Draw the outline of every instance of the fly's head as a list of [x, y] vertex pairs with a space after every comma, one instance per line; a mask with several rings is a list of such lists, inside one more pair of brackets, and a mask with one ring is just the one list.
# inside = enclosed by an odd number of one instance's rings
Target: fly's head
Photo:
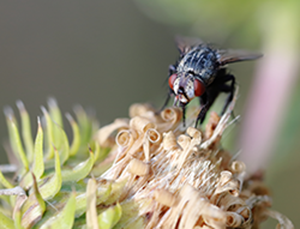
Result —
[[205, 86], [203, 82], [192, 74], [193, 73], [187, 72], [178, 72], [180, 73], [175, 73], [170, 76], [169, 79], [169, 85], [170, 87], [173, 91], [175, 95], [175, 100], [173, 104], [177, 106], [179, 102], [182, 107], [186, 105], [195, 97], [201, 96], [205, 91]]

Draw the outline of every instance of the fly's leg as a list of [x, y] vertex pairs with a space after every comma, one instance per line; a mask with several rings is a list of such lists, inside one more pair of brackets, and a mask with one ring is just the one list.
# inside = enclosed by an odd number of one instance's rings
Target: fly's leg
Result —
[[200, 125], [204, 122], [207, 112], [211, 106], [212, 104], [212, 102], [209, 102], [205, 104], [202, 108], [197, 117], [195, 125], [195, 128], [197, 128], [198, 123], [200, 120]]
[[170, 76], [175, 73], [176, 73], [176, 66], [174, 65], [169, 65], [169, 76]]
[[[225, 102], [224, 107], [223, 105], [222, 112], [219, 114], [222, 115], [225, 113], [228, 106], [232, 100], [232, 98], [230, 98], [230, 95], [228, 95]], [[230, 92], [231, 88], [230, 87], [232, 86], [228, 85], [223, 85], [223, 87], [221, 87], [221, 91], [226, 93]], [[235, 116], [234, 111], [231, 111], [232, 120], [233, 119], [235, 119]]]
[[[235, 87], [235, 77], [232, 75], [229, 74], [225, 76], [224, 83], [221, 87], [220, 85], [220, 91], [222, 92], [229, 93], [229, 95], [227, 97], [221, 113], [222, 116], [225, 112], [228, 106], [232, 100], [233, 98]], [[229, 85], [224, 84], [229, 81], [231, 81], [231, 84]], [[232, 115], [234, 116], [233, 113]]]
[[[225, 72], [220, 72], [220, 74], [209, 88], [207, 88], [207, 92], [203, 95], [200, 98], [200, 103], [202, 106], [202, 108], [197, 117], [195, 127], [197, 127], [199, 120], [201, 125], [202, 124], [205, 118], [207, 112], [212, 105], [219, 94], [221, 92], [229, 93], [226, 99], [226, 101], [223, 107], [221, 114], [222, 115], [224, 114], [228, 106], [232, 100], [233, 98], [235, 87], [235, 78], [234, 76], [230, 74], [226, 74]], [[231, 83], [227, 85], [226, 83], [230, 82], [231, 80]]]
[[[169, 102], [171, 95], [174, 93], [172, 89], [170, 88], [169, 87], [169, 91], [166, 99], [162, 107], [159, 111], [158, 113], [162, 112], [161, 111], [165, 109], [165, 108]], [[169, 77], [176, 72], [176, 66], [172, 65], [169, 65]]]
[[185, 127], [185, 118], [186, 108], [185, 110], [186, 104], [182, 103], [180, 103], [180, 107], [182, 108], [182, 113], [183, 117], [182, 115], [183, 123], [183, 127]]
[[210, 106], [208, 100], [208, 98], [207, 93], [204, 93], [200, 98], [199, 96], [200, 101], [200, 105], [202, 108], [199, 113], [196, 120], [195, 124], [195, 128], [197, 128], [198, 123], [200, 120], [200, 124], [202, 124], [205, 118], [207, 112]]
[[199, 120], [201, 125], [202, 124], [205, 118], [206, 114], [208, 110], [208, 103], [204, 105], [198, 115], [195, 123], [195, 128], [197, 128], [197, 127]]

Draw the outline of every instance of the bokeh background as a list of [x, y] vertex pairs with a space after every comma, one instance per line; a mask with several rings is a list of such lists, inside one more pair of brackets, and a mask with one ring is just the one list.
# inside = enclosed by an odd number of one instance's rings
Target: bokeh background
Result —
[[[0, 108], [10, 104], [17, 112], [15, 101], [21, 98], [30, 114], [34, 134], [36, 126], [35, 121], [36, 116], [41, 115], [40, 105], [46, 105], [47, 97], [55, 96], [63, 113], [72, 111], [74, 105], [79, 104], [87, 108], [93, 108], [102, 126], [119, 117], [127, 117], [129, 105], [138, 102], [149, 102], [158, 108], [163, 104], [167, 91], [167, 79], [168, 65], [174, 63], [178, 55], [174, 42], [174, 35], [197, 36], [221, 47], [242, 48], [253, 50], [261, 50], [265, 55], [263, 60], [230, 65], [229, 70], [236, 75], [240, 88], [240, 97], [234, 113], [242, 114], [242, 118], [228, 129], [223, 140], [224, 146], [236, 154], [243, 145], [247, 148], [241, 156], [250, 165], [257, 165], [265, 171], [266, 184], [271, 188], [274, 199], [273, 208], [289, 217], [297, 229], [300, 225], [300, 140], [300, 117], [299, 46], [300, 40], [299, 13], [300, 5], [297, 0], [283, 1], [212, 1], [154, 0], [150, 1], [138, 0], [125, 1], [121, 0], [105, 1], [53, 1], [0, 1]], [[7, 134], [4, 114], [0, 113], [0, 137], [3, 143]], [[219, 112], [225, 98], [221, 96], [212, 109]], [[7, 159], [3, 147], [0, 151], [0, 164], [6, 163]], [[264, 228], [275, 228], [275, 221], [269, 220], [264, 224]]]

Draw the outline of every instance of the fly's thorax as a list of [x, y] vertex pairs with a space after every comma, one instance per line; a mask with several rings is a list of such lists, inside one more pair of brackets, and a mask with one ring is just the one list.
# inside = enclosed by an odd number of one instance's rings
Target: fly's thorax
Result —
[[201, 81], [205, 83], [205, 85], [208, 85], [212, 83], [214, 79], [219, 68], [218, 63], [218, 57], [216, 51], [212, 49], [207, 46], [197, 46], [184, 55], [182, 59], [179, 62], [177, 68], [177, 72], [193, 72], [193, 74], [201, 79]]

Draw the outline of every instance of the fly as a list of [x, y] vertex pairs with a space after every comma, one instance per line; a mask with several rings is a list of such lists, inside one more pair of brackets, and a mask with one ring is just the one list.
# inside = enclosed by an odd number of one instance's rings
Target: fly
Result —
[[228, 95], [222, 110], [221, 115], [225, 112], [229, 104], [233, 98], [235, 87], [235, 77], [231, 74], [227, 72], [226, 64], [242, 61], [258, 59], [262, 56], [261, 54], [253, 53], [242, 50], [233, 50], [217, 49], [205, 43], [200, 39], [177, 37], [176, 42], [180, 54], [179, 58], [175, 64], [169, 66], [169, 76], [168, 80], [169, 86], [169, 91], [168, 96], [163, 108], [167, 105], [171, 95], [175, 95], [174, 105], [182, 107], [183, 117], [183, 123], [185, 126], [185, 109], [187, 104], [195, 97], [199, 97], [201, 109], [196, 120], [195, 127], [197, 127], [198, 123], [202, 124], [205, 118], [207, 112], [214, 102], [218, 95], [222, 92], [227, 93]]

